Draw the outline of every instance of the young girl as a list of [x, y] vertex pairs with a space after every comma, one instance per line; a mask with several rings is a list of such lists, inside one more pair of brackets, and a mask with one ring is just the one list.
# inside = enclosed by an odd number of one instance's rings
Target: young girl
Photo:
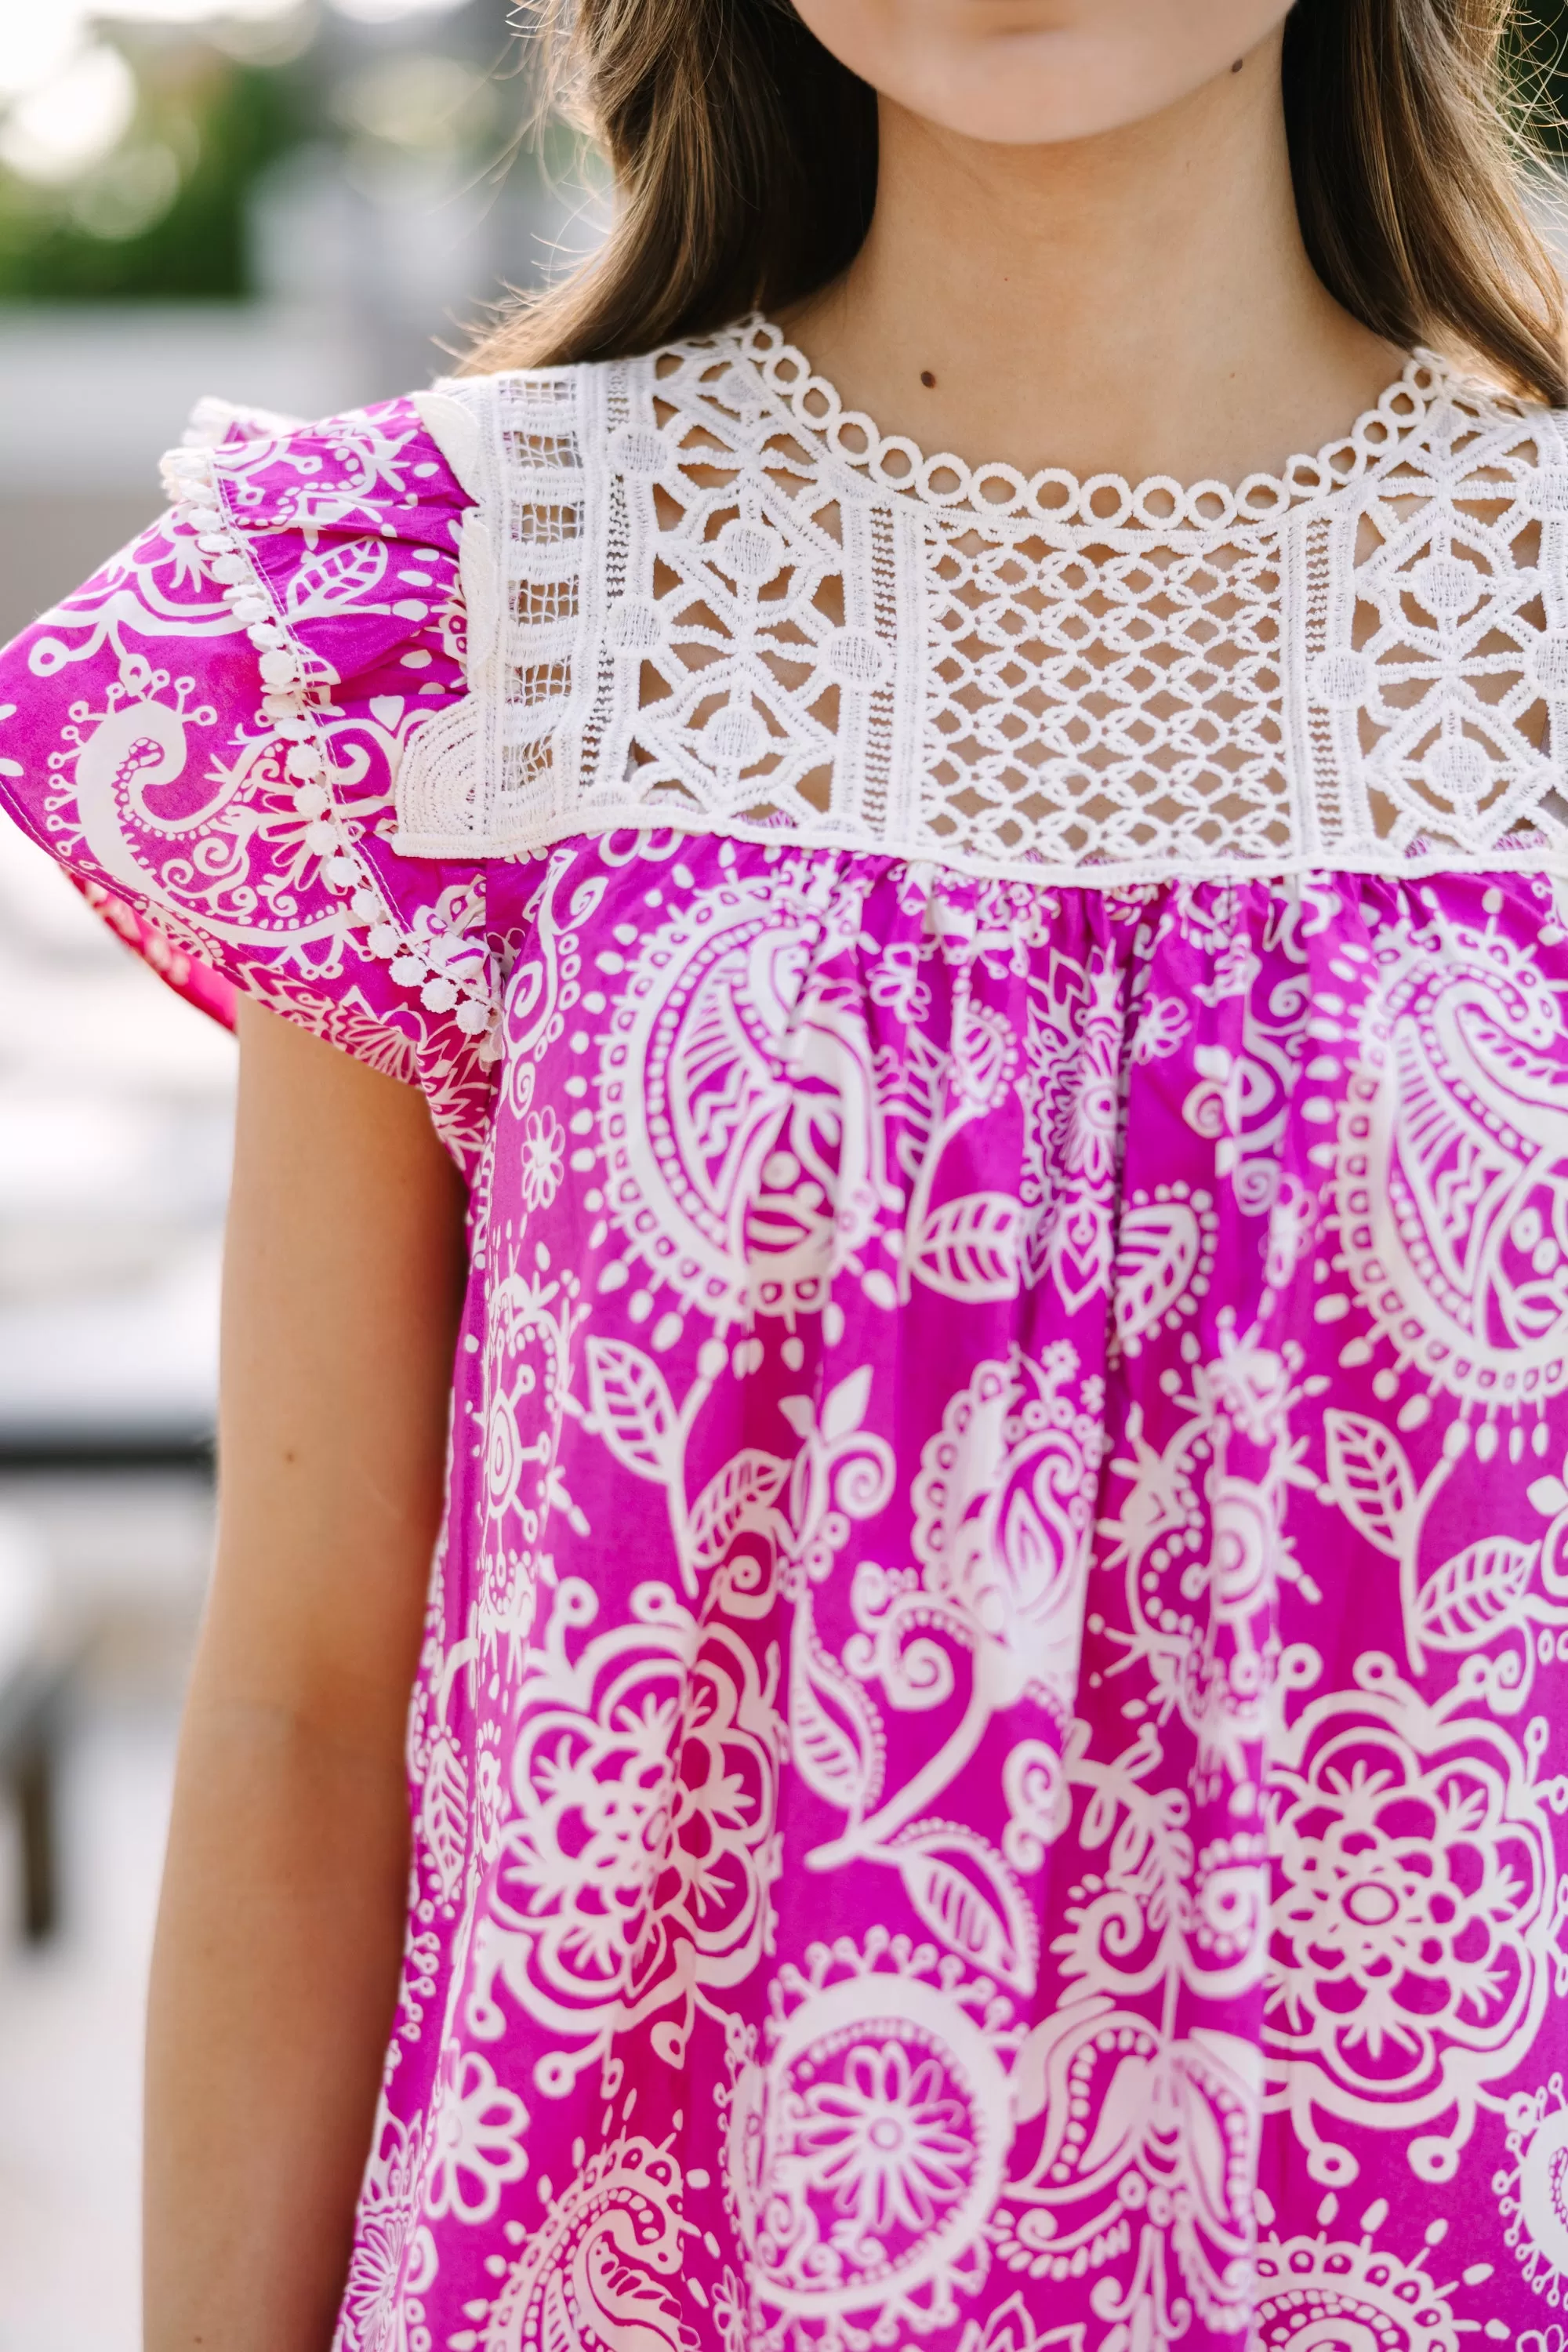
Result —
[[243, 1078], [227, 1286], [219, 1557], [188, 1713], [152, 2000], [149, 2352], [1146, 2352], [1169, 2345], [1275, 2352], [1560, 2352], [1568, 2265], [1568, 426], [1558, 287], [1523, 218], [1492, 96], [1501, 1], [1109, 0], [580, 0], [569, 36], [621, 195], [608, 247], [437, 390], [309, 428], [210, 405], [170, 466], [173, 512], [7, 656], [0, 792], [172, 983], [240, 1024]]

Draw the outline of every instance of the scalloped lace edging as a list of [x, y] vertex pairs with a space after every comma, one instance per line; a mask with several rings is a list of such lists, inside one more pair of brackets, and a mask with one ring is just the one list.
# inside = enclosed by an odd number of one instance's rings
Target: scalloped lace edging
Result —
[[1135, 525], [1156, 530], [1212, 530], [1274, 520], [1295, 504], [1320, 500], [1359, 480], [1424, 428], [1435, 405], [1479, 390], [1461, 383], [1440, 358], [1423, 348], [1413, 352], [1401, 376], [1358, 418], [1350, 432], [1289, 460], [1279, 474], [1256, 470], [1233, 488], [1215, 478], [1185, 484], [1170, 476], [1151, 476], [1135, 484], [1110, 471], [1082, 478], [1068, 469], [1046, 467], [1026, 477], [1011, 464], [995, 460], [973, 467], [951, 452], [928, 455], [908, 436], [884, 435], [867, 414], [846, 409], [837, 390], [771, 320], [757, 313], [738, 330], [738, 348], [795, 420], [838, 459], [883, 488], [916, 499], [944, 515], [965, 510], [985, 523], [1025, 516], [1053, 524], [1103, 530]]
[[1423, 352], [1341, 441], [1239, 488], [1123, 483], [930, 459], [849, 413], [767, 321], [759, 320], [632, 361], [451, 382], [432, 396], [475, 503], [462, 527], [461, 583], [469, 614], [468, 705], [410, 746], [397, 783], [398, 849], [420, 856], [517, 856], [577, 835], [647, 826], [886, 853], [978, 874], [1113, 887], [1155, 879], [1339, 870], [1402, 873], [1521, 865], [1568, 871], [1568, 804], [1552, 743], [1568, 740], [1568, 446], [1564, 420], [1463, 380]]

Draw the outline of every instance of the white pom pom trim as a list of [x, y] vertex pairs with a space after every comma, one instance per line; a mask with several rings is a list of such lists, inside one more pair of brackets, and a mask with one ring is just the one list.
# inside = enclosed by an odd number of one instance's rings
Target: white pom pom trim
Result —
[[390, 963], [391, 977], [433, 1012], [453, 1011], [461, 1034], [480, 1040], [480, 1059], [499, 1057], [499, 1008], [489, 994], [455, 979], [447, 968], [458, 951], [456, 942], [443, 937], [421, 940], [405, 930], [343, 821], [331, 789], [334, 764], [327, 726], [333, 715], [321, 668], [278, 611], [265, 576], [255, 562], [247, 536], [228, 516], [211, 448], [186, 446], [167, 453], [162, 473], [177, 524], [195, 537], [207, 572], [258, 652], [263, 716], [274, 734], [291, 743], [284, 763], [310, 852], [320, 858], [325, 887], [342, 898], [369, 953]]

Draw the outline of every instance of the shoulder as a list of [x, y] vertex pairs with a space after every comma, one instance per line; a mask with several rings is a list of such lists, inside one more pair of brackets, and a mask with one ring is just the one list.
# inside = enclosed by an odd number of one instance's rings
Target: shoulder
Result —
[[465, 622], [459, 549], [472, 501], [409, 397], [307, 424], [205, 402], [184, 445], [164, 461], [172, 510], [0, 656], [0, 802], [88, 887], [191, 962], [429, 1091], [448, 1132], [468, 1150], [490, 1085], [482, 1062], [494, 1010], [481, 880], [470, 866], [435, 866], [401, 856], [395, 839], [395, 784], [411, 747], [465, 695]]
[[[1402, 384], [1384, 401], [1411, 400], [1421, 404], [1415, 428], [1401, 435], [1405, 453], [1423, 463], [1435, 476], [1479, 480], [1489, 466], [1499, 468], [1499, 479], [1551, 511], [1554, 503], [1568, 509], [1568, 411], [1507, 390], [1425, 351], [1418, 352]], [[1396, 427], [1405, 421], [1396, 415], [1391, 420]]]
[[195, 532], [200, 552], [214, 561], [237, 551], [216, 543], [222, 534], [318, 541], [349, 536], [451, 548], [471, 495], [458, 478], [420, 413], [420, 395], [414, 394], [309, 424], [209, 401], [199, 404], [183, 445], [163, 460], [163, 474], [177, 523]]
[[743, 425], [770, 406], [786, 409], [810, 383], [804, 363], [772, 323], [755, 315], [721, 328], [627, 355], [550, 367], [508, 370], [447, 379], [413, 397], [413, 406], [470, 495], [481, 499], [497, 487], [497, 468], [546, 473], [595, 468], [601, 460], [627, 474], [659, 471], [670, 463], [689, 423], [699, 419], [724, 433], [724, 419]]

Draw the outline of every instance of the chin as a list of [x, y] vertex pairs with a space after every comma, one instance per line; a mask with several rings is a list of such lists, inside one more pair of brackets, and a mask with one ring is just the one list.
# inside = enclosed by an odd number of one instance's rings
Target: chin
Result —
[[[1013, 44], [990, 43], [984, 55], [954, 61], [952, 71], [919, 76], [908, 90], [884, 84], [882, 94], [948, 131], [976, 141], [1003, 144], [1062, 144], [1095, 137], [1161, 111], [1221, 70], [1227, 58], [1187, 79], [1149, 70], [1149, 61], [1130, 58], [1103, 40], [1075, 34], [1041, 34]], [[999, 58], [994, 52], [1005, 47], [1016, 53]]]
[[797, 0], [797, 12], [826, 48], [887, 100], [951, 133], [999, 145], [1054, 144], [1089, 139], [1160, 113], [1214, 79], [1274, 32], [1285, 15], [1276, 0], [1058, 0], [1056, 5], [1005, 6], [1000, 0]]

